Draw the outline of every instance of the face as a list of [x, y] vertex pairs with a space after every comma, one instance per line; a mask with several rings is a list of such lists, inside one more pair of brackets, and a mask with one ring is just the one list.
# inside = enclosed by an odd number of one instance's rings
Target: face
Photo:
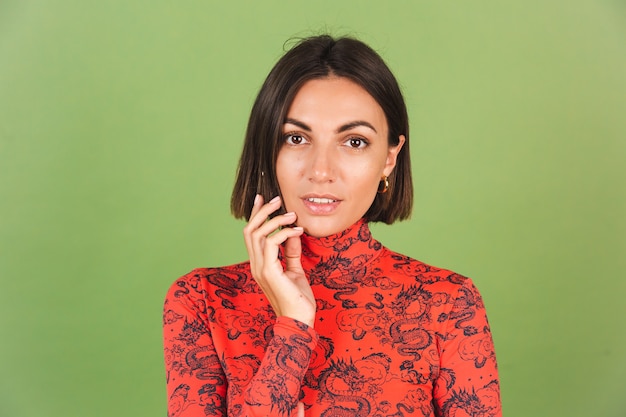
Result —
[[381, 176], [388, 176], [395, 166], [397, 156], [404, 142], [404, 137], [400, 136], [398, 146], [389, 146], [386, 117], [380, 105], [359, 85], [345, 78], [331, 77], [307, 81], [296, 95], [289, 109], [283, 126], [284, 142], [279, 152], [276, 164], [276, 173], [286, 210], [297, 213], [297, 225], [303, 227], [307, 234], [317, 237], [327, 236], [344, 230], [363, 217], [371, 205], [376, 195]]

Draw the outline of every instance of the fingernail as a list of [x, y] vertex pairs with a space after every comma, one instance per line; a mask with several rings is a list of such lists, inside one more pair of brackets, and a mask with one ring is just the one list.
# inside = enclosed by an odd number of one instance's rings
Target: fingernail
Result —
[[287, 216], [292, 217], [296, 215], [296, 213], [294, 212], [288, 212], [284, 214], [286, 215], [284, 216]]
[[280, 196], [277, 196], [273, 198], [269, 203], [271, 204], [279, 201], [280, 200]]
[[254, 200], [253, 205], [256, 206], [260, 200], [261, 196], [260, 194], [256, 194]]
[[303, 227], [296, 226], [291, 229], [298, 231], [303, 231]]

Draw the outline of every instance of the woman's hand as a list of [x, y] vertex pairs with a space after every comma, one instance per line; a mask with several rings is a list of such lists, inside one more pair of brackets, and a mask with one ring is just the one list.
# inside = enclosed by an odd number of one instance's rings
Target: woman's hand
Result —
[[[296, 213], [287, 213], [268, 220], [269, 215], [279, 209], [281, 204], [280, 198], [276, 197], [265, 205], [261, 196], [257, 194], [252, 210], [249, 222], [244, 229], [244, 236], [247, 249], [249, 255], [252, 275], [267, 297], [277, 316], [286, 316], [302, 322], [312, 327], [315, 319], [316, 304], [314, 296], [301, 264], [301, 244], [300, 237], [304, 230], [300, 227], [283, 227], [293, 224], [296, 220]], [[284, 252], [286, 265], [284, 271], [278, 257], [280, 245], [286, 243]]]

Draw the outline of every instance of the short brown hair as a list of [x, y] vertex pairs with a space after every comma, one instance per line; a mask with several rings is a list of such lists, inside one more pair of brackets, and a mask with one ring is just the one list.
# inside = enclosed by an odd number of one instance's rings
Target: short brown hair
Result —
[[380, 56], [371, 48], [361, 41], [346, 37], [335, 39], [327, 34], [303, 39], [281, 57], [269, 73], [252, 107], [231, 200], [231, 211], [236, 218], [249, 219], [255, 195], [260, 193], [266, 201], [280, 194], [276, 173], [276, 160], [283, 143], [283, 124], [289, 108], [296, 94], [306, 81], [334, 76], [344, 77], [363, 87], [377, 102], [383, 110], [387, 120], [389, 145], [394, 146], [398, 144], [400, 135], [405, 135], [405, 142], [397, 158], [396, 166], [389, 177], [389, 191], [376, 196], [364, 217], [370, 221], [380, 221], [390, 224], [397, 220], [402, 220], [410, 217], [413, 201], [413, 191], [410, 161], [408, 116], [405, 103], [397, 81]]

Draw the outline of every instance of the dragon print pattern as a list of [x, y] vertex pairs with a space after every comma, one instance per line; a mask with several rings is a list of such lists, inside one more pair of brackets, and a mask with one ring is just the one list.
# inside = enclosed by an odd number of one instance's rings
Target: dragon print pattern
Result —
[[220, 268], [197, 269], [177, 280], [171, 287], [166, 297], [163, 318], [164, 341], [169, 417], [226, 416], [295, 416], [296, 403], [304, 402], [306, 416], [325, 417], [455, 416], [501, 417], [499, 386], [494, 348], [483, 302], [471, 280], [453, 272], [433, 267], [389, 250], [373, 239], [366, 222], [362, 220], [343, 232], [324, 238], [302, 237], [302, 262], [317, 300], [316, 322], [314, 328], [287, 317], [276, 317], [266, 298], [251, 276], [248, 262]]

